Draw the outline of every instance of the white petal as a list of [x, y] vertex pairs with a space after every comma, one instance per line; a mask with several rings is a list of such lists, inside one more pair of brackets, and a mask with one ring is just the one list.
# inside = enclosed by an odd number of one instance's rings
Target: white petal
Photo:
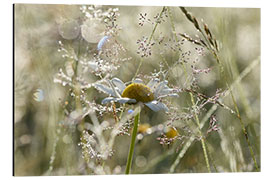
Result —
[[168, 109], [166, 105], [165, 104], [155, 100], [147, 103], [144, 104], [146, 105], [152, 110], [156, 112], [162, 110], [168, 111]]
[[117, 98], [116, 102], [118, 102], [122, 104], [127, 103], [136, 103], [136, 100], [135, 99], [125, 98]]
[[159, 79], [155, 78], [153, 79], [151, 79], [148, 83], [147, 85], [153, 92], [156, 87], [159, 81]]
[[143, 81], [141, 79], [137, 78], [132, 82], [134, 83], [138, 83], [143, 84]]
[[161, 93], [164, 89], [165, 90], [170, 88], [167, 86], [168, 81], [163, 81], [159, 83], [154, 92], [155, 96], [158, 97], [163, 94]]
[[120, 98], [121, 98], [121, 95], [119, 94], [120, 92], [119, 93], [120, 90], [116, 87], [114, 86], [110, 80], [107, 81], [110, 86], [110, 87], [113, 91], [115, 95], [115, 97]]
[[101, 103], [102, 104], [106, 104], [112, 101], [115, 101], [116, 98], [112, 97], [108, 97], [104, 99], [103, 99]]
[[114, 91], [109, 87], [105, 85], [97, 83], [95, 83], [94, 86], [97, 90], [102, 91], [102, 92], [112, 96], [116, 97], [116, 95]]
[[162, 89], [156, 94], [158, 97], [163, 96], [170, 96], [172, 94], [176, 94], [174, 93], [173, 93], [173, 89], [170, 88], [166, 86], [167, 87], [163, 87], [163, 89]]
[[120, 98], [108, 97], [104, 99], [103, 99], [101, 103], [104, 104], [106, 104], [113, 101], [113, 102], [117, 102], [122, 104], [127, 103], [136, 103], [136, 100], [135, 99], [125, 98]]
[[175, 93], [170, 93], [172, 94], [167, 94], [161, 95], [157, 98], [171, 97], [179, 97], [179, 95]]
[[121, 80], [117, 78], [114, 78], [111, 80], [114, 85], [118, 88], [121, 94], [122, 94], [122, 93], [126, 87], [126, 86]]

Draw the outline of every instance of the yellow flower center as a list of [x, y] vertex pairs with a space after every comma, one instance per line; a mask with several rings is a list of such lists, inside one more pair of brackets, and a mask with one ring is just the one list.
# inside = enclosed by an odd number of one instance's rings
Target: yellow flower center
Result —
[[131, 84], [125, 88], [122, 94], [122, 97], [131, 98], [129, 99], [134, 99], [138, 102], [142, 102], [144, 103], [149, 102], [154, 100], [154, 95], [151, 90], [150, 88], [143, 84], [139, 83], [133, 83]]
[[171, 127], [167, 130], [166, 135], [166, 137], [169, 138], [173, 138], [179, 135], [178, 131], [175, 129], [177, 128]]
[[138, 133], [145, 133], [150, 127], [150, 125], [146, 123], [144, 124], [140, 124], [138, 127]]

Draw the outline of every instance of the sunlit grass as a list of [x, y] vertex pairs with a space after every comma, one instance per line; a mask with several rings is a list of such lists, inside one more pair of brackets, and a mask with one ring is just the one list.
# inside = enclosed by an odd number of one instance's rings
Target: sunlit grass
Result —
[[43, 5], [17, 4], [15, 8], [15, 127], [14, 141], [15, 175], [69, 175], [171, 173], [224, 172], [241, 172], [260, 171], [260, 9], [221, 8], [137, 7], [115, 6]]

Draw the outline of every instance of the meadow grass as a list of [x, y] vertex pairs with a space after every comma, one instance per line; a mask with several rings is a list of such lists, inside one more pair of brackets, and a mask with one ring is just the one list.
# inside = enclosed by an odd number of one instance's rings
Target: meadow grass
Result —
[[[15, 127], [15, 175], [72, 175], [178, 173], [209, 172], [237, 172], [260, 171], [260, 47], [259, 20], [259, 9], [202, 8], [166, 7], [143, 7], [76, 5], [33, 5], [17, 4], [15, 8]], [[136, 91], [138, 98], [122, 92], [132, 83], [144, 85], [133, 86], [132, 92]], [[248, 34], [247, 43], [241, 43], [242, 34]], [[244, 54], [249, 49], [249, 56]], [[152, 98], [144, 99], [147, 95]], [[45, 22], [42, 27], [40, 22]]]

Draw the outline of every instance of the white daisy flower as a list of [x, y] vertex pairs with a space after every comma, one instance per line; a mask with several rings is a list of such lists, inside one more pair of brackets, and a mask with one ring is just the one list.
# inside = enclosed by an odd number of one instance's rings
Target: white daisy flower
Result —
[[115, 102], [133, 104], [140, 102], [144, 103], [144, 104], [152, 110], [156, 112], [162, 110], [168, 111], [168, 107], [163, 103], [159, 100], [162, 98], [169, 96], [178, 97], [178, 96], [172, 89], [167, 86], [168, 81], [161, 81], [160, 83], [160, 80], [156, 78], [151, 80], [145, 85], [141, 79], [137, 79], [133, 81], [130, 85], [126, 86], [121, 80], [117, 78], [114, 78], [111, 80], [106, 81], [108, 82], [109, 86], [103, 84], [97, 83], [93, 86], [97, 89], [111, 96], [104, 99], [103, 99], [101, 103], [104, 104], [111, 102]]

